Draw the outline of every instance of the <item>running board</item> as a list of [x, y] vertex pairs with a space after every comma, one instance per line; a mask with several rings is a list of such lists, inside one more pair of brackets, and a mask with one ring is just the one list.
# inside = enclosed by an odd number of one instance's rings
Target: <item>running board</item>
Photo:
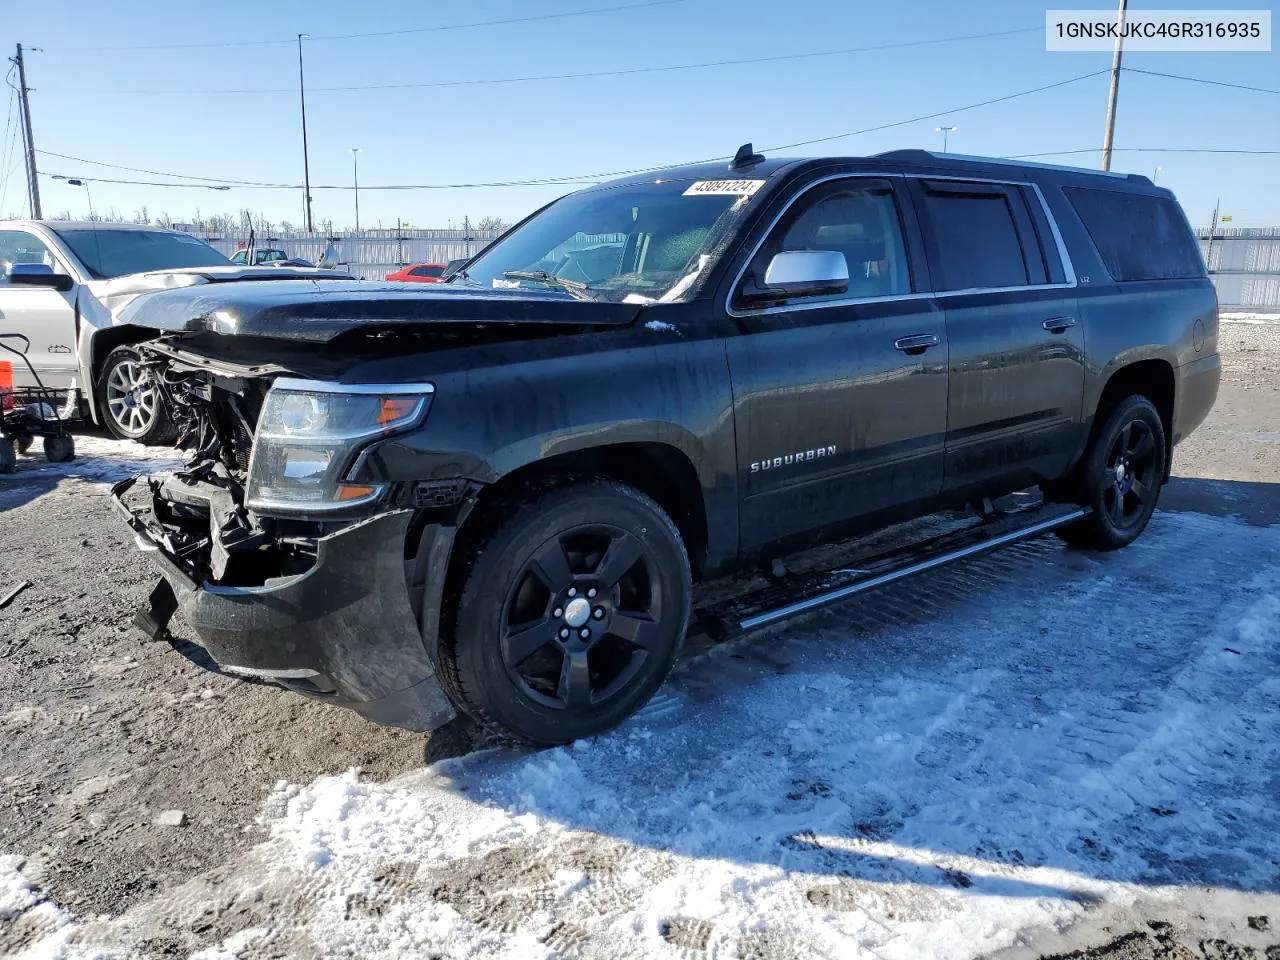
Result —
[[881, 586], [1041, 535], [1084, 518], [1090, 510], [1072, 505], [1035, 505], [1000, 514], [993, 520], [981, 520], [968, 527], [944, 533], [897, 550], [854, 560], [854, 570], [846, 564], [835, 570], [820, 571], [767, 587], [754, 593], [722, 602], [700, 612], [699, 627], [717, 641], [809, 612]]

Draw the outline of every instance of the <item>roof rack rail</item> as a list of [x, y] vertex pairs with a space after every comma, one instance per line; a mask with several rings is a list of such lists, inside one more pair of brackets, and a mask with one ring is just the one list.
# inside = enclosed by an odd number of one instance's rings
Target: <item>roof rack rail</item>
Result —
[[1142, 175], [1099, 170], [1071, 165], [1053, 164], [1013, 158], [1003, 158], [944, 153], [919, 149], [902, 149], [874, 154], [879, 158], [897, 160], [907, 162], [922, 162], [943, 160], [1004, 165], [1063, 171], [1150, 183], [1150, 179]]

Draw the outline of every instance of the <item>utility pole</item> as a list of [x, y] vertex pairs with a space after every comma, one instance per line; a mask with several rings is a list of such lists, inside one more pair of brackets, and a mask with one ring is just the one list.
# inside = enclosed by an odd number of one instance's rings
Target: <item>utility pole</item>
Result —
[[1118, 31], [1113, 54], [1107, 112], [1102, 155], [1101, 170], [1106, 171], [1110, 170], [1120, 74], [1121, 70], [1124, 20], [1127, 6], [1127, 0], [1119, 0], [1117, 20]]
[[360, 148], [350, 148], [353, 158], [353, 178], [355, 209], [355, 232], [359, 234], [359, 211], [358, 188], [358, 155], [361, 151]]
[[949, 134], [958, 130], [958, 128], [954, 126], [940, 126], [935, 128], [936, 132], [941, 132], [944, 136], [944, 142], [943, 153], [946, 153], [948, 144]]
[[29, 101], [29, 91], [27, 86], [22, 44], [18, 43], [16, 47], [16, 55], [13, 61], [17, 67], [19, 75], [19, 91], [22, 105], [24, 138], [26, 152], [30, 210], [32, 219], [42, 219], [36, 162]]
[[305, 102], [305, 85], [304, 81], [302, 40], [309, 37], [309, 35], [301, 33], [297, 35], [298, 49], [300, 94], [302, 129], [302, 137], [304, 153], [304, 212], [306, 229], [308, 233], [313, 232], [312, 205], [309, 182], [309, 165], [307, 141]]
[[1207, 250], [1205, 256], [1205, 263], [1207, 271], [1212, 272], [1211, 260], [1213, 249], [1214, 237], [1219, 221], [1220, 201], [1220, 197], [1215, 200], [1215, 206], [1212, 217]]

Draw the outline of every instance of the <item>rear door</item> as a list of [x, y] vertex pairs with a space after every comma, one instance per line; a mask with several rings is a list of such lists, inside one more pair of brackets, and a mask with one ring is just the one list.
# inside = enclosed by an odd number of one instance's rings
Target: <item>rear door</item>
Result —
[[944, 487], [951, 493], [996, 494], [1060, 476], [1067, 469], [1084, 429], [1082, 413], [1085, 374], [1083, 328], [1076, 318], [1075, 280], [1035, 186], [1028, 184], [913, 177], [912, 182], [938, 305], [944, 310], [950, 358]]
[[[9, 263], [44, 263], [60, 273], [71, 272], [50, 246], [33, 232], [22, 229], [0, 229], [0, 333], [21, 333], [31, 340], [27, 355], [47, 388], [67, 388], [78, 373], [76, 342], [75, 287], [65, 292], [46, 287], [12, 285], [5, 274]], [[22, 359], [0, 350], [0, 362], [11, 362], [14, 386], [35, 386], [34, 381]], [[10, 346], [20, 346], [14, 339], [1, 341]]]
[[[730, 310], [747, 332], [726, 342], [735, 402], [742, 549], [748, 552], [801, 534], [820, 539], [844, 522], [937, 495], [942, 485], [946, 417], [947, 345], [943, 317], [927, 295], [919, 239], [899, 177], [841, 177], [811, 185], [783, 211], [753, 255], [731, 294]], [[752, 308], [740, 295], [744, 287], [761, 282], [773, 254], [789, 250], [832, 250], [844, 254], [851, 278], [847, 292]]]

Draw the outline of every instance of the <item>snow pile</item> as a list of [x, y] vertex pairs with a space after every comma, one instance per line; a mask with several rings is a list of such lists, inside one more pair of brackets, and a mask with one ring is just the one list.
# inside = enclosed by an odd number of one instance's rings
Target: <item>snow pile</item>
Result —
[[0, 953], [18, 960], [59, 957], [69, 931], [70, 918], [67, 913], [41, 897], [38, 892], [21, 873], [22, 858], [11, 856], [0, 856]]
[[725, 646], [687, 665], [643, 713], [609, 735], [549, 751], [488, 750], [377, 786], [351, 772], [303, 786], [278, 785], [261, 817], [271, 838], [207, 890], [194, 882], [111, 923], [82, 930], [84, 944], [134, 938], [158, 928], [189, 939], [192, 917], [210, 909], [229, 918], [199, 956], [219, 960], [243, 953], [532, 958], [799, 957], [963, 958], [989, 954], [1040, 928], [1068, 925], [1096, 907], [1213, 888], [1274, 891], [1280, 875], [1280, 804], [1275, 803], [1280, 738], [1280, 530], [1187, 514], [1161, 514], [1143, 541], [1115, 555], [1070, 554], [1051, 539], [1027, 544], [813, 618], [789, 632]]

